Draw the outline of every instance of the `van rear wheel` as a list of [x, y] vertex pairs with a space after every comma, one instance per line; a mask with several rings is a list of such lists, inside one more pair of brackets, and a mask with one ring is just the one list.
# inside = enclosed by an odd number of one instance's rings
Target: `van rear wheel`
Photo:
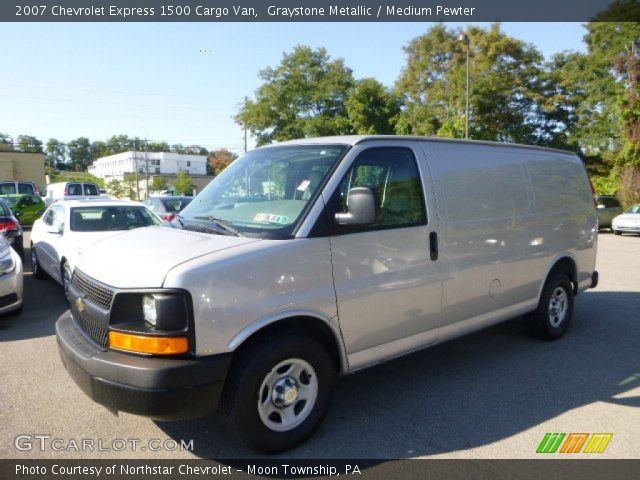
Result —
[[565, 333], [572, 319], [574, 290], [573, 285], [569, 277], [565, 274], [555, 274], [548, 279], [543, 290], [538, 307], [536, 310], [525, 316], [525, 324], [528, 331], [533, 337], [544, 340], [554, 340], [559, 338]]
[[229, 377], [226, 382], [221, 402], [221, 410], [228, 428], [245, 444], [257, 451], [272, 454], [292, 449], [310, 437], [321, 423], [328, 409], [336, 376], [337, 367], [332, 357], [322, 345], [309, 336], [299, 333], [282, 331], [277, 334], [267, 335], [255, 342], [233, 362]]

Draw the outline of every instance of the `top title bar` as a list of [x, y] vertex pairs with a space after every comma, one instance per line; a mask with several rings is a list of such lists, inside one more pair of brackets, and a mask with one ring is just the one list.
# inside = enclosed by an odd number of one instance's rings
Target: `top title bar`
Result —
[[356, 1], [332, 0], [171, 0], [167, 1], [135, 0], [57, 0], [15, 0], [0, 3], [0, 21], [5, 22], [251, 22], [444, 22], [529, 21], [533, 22], [600, 21], [640, 22], [640, 0], [416, 0], [412, 1], [366, 0]]

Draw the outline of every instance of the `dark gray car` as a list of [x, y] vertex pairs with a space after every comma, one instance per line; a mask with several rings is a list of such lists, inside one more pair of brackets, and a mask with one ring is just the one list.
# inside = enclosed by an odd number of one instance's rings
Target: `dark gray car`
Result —
[[613, 195], [597, 195], [597, 205], [598, 227], [600, 229], [607, 228], [611, 228], [613, 218], [623, 213], [623, 208], [617, 197]]
[[144, 204], [163, 220], [166, 221], [171, 221], [183, 209], [190, 203], [193, 197], [177, 196], [166, 196], [164, 197], [150, 197], [145, 200]]

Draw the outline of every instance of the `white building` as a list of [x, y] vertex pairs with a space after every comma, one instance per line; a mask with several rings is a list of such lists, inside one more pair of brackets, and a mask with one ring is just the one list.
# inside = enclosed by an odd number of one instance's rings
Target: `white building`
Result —
[[122, 179], [126, 173], [136, 173], [154, 175], [176, 175], [179, 171], [183, 171], [190, 175], [207, 175], [207, 157], [203, 155], [193, 155], [164, 152], [152, 152], [136, 151], [134, 156], [133, 150], [99, 158], [89, 167], [88, 171], [95, 176], [106, 179]]

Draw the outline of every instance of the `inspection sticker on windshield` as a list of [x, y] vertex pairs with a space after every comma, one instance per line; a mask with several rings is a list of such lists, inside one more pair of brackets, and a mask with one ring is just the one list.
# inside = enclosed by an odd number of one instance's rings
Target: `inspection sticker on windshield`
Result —
[[298, 191], [305, 191], [311, 183], [310, 180], [303, 180], [297, 188]]
[[280, 215], [264, 213], [257, 213], [254, 218], [254, 221], [258, 222], [271, 223], [275, 223], [279, 224], [284, 225], [288, 223], [288, 217]]

